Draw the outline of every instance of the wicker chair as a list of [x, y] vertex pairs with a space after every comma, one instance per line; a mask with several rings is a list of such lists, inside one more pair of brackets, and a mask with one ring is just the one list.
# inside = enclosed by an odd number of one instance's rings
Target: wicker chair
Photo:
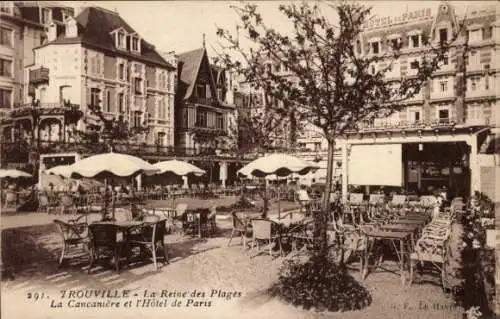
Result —
[[132, 211], [127, 209], [121, 208], [115, 208], [114, 219], [117, 221], [132, 221], [133, 219]]
[[87, 223], [83, 222], [75, 223], [67, 223], [62, 221], [56, 218], [53, 222], [55, 223], [59, 231], [62, 241], [62, 249], [61, 254], [59, 260], [59, 266], [61, 266], [65, 258], [67, 258], [68, 252], [71, 248], [75, 248], [79, 245], [83, 245], [83, 248], [87, 248], [88, 241], [87, 232]]
[[49, 198], [47, 194], [45, 193], [40, 193], [38, 197], [38, 211], [41, 212], [45, 212], [49, 214], [50, 214], [51, 210], [51, 207]]
[[248, 224], [246, 218], [242, 219], [235, 213], [237, 212], [233, 212], [231, 213], [232, 221], [232, 229], [230, 237], [227, 246], [229, 247], [232, 240], [235, 235], [239, 235], [241, 237], [241, 241], [244, 247], [246, 248], [246, 237], [247, 233], [252, 229], [248, 227]]
[[60, 213], [63, 214], [67, 212], [75, 214], [77, 213], [77, 208], [74, 202], [73, 197], [72, 195], [68, 194], [62, 194], [60, 200]]
[[256, 245], [258, 251], [257, 256], [262, 252], [260, 249], [260, 242], [264, 241], [264, 242], [268, 243], [266, 247], [270, 255], [272, 256], [273, 241], [277, 241], [279, 247], [280, 255], [281, 257], [283, 253], [281, 242], [281, 235], [273, 235], [273, 224], [276, 224], [270, 220], [260, 219], [252, 219], [251, 224], [252, 222], [252, 240], [253, 238], [252, 246], [252, 250]]
[[144, 216], [144, 223], [133, 227], [129, 231], [134, 234], [130, 241], [131, 247], [138, 246], [142, 248], [147, 248], [151, 252], [155, 270], [157, 270], [157, 252], [160, 250], [163, 256], [163, 262], [164, 264], [168, 263], [168, 256], [166, 247], [164, 243], [164, 236], [166, 232], [165, 221], [160, 221], [158, 216], [152, 215]]
[[7, 190], [5, 194], [4, 201], [4, 208], [10, 208], [8, 207], [15, 208], [17, 207], [17, 195], [14, 191], [10, 190]]
[[216, 206], [213, 206], [207, 214], [206, 222], [201, 224], [200, 225], [202, 234], [206, 234], [209, 236], [213, 236], [217, 230], [216, 221], [216, 217], [217, 213]]
[[100, 259], [102, 253], [110, 253], [114, 261], [116, 273], [120, 271], [120, 258], [124, 240], [124, 235], [115, 224], [90, 224], [88, 227], [90, 243], [89, 245], [90, 251], [90, 256], [88, 272], [89, 274], [95, 261]]

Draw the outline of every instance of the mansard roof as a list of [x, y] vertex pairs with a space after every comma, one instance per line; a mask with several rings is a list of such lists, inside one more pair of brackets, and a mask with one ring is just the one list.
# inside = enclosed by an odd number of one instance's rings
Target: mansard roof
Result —
[[59, 36], [53, 41], [46, 44], [62, 44], [81, 43], [90, 47], [114, 53], [117, 55], [124, 56], [139, 60], [145, 63], [149, 63], [170, 69], [176, 68], [162, 58], [153, 45], [142, 39], [141, 40], [141, 50], [140, 54], [133, 53], [117, 48], [111, 34], [114, 31], [121, 29], [130, 34], [138, 34], [118, 13], [105, 9], [97, 7], [86, 7], [76, 18], [78, 29], [78, 37], [65, 38], [64, 33]]

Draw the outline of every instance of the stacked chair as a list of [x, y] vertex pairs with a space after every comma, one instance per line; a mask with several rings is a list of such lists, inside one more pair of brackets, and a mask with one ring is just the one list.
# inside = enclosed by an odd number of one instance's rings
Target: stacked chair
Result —
[[446, 255], [446, 248], [447, 242], [450, 236], [451, 226], [455, 216], [456, 211], [449, 209], [445, 211], [435, 215], [431, 222], [423, 228], [421, 236], [416, 243], [414, 251], [411, 255], [411, 274], [410, 283], [413, 278], [413, 269], [414, 265], [418, 264], [423, 267], [424, 262], [430, 263], [441, 272], [441, 280], [444, 287], [445, 270], [444, 266]]

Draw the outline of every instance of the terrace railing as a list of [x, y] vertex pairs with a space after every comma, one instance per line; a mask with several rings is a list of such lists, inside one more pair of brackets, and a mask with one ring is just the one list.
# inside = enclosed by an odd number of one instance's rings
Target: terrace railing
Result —
[[[109, 151], [108, 147], [101, 143], [83, 143], [56, 141], [44, 141], [40, 140], [35, 143], [30, 143], [27, 141], [2, 142], [2, 151], [6, 156], [6, 162], [27, 162], [31, 152], [36, 152], [40, 154], [44, 154], [68, 152], [77, 152], [85, 155], [104, 153]], [[208, 158], [227, 157], [246, 159], [252, 159], [256, 156], [252, 154], [242, 154], [234, 150], [209, 148], [191, 148], [167, 146], [142, 144], [135, 144], [115, 143], [112, 150], [119, 153], [129, 154], [140, 157], [193, 157], [200, 156]]]

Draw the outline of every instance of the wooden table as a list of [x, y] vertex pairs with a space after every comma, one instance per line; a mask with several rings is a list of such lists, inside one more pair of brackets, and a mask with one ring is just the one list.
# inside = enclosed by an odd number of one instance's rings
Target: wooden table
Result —
[[140, 221], [133, 220], [131, 221], [103, 221], [95, 222], [92, 224], [109, 225], [115, 225], [118, 227], [123, 229], [128, 228], [135, 226], [141, 225], [144, 222]]
[[419, 225], [406, 224], [390, 223], [388, 224], [382, 225], [380, 226], [380, 230], [386, 231], [399, 232], [410, 232], [411, 234], [411, 246], [412, 250], [414, 249], [416, 240], [415, 241], [415, 236], [418, 236], [418, 231], [419, 233], [420, 229]]
[[292, 215], [288, 215], [287, 217], [279, 219], [277, 216], [273, 216], [268, 218], [270, 220], [286, 227], [288, 227], [293, 224], [304, 223], [302, 222], [308, 221], [313, 219], [304, 215], [306, 214], [299, 213], [295, 213]]
[[[364, 232], [367, 237], [368, 243], [364, 258], [365, 259], [363, 272], [362, 273], [362, 280], [364, 280], [368, 272], [369, 268], [369, 258], [376, 244], [381, 242], [385, 240], [390, 242], [394, 248], [399, 261], [400, 267], [400, 274], [403, 287], [406, 281], [404, 269], [405, 255], [406, 254], [408, 258], [408, 261], [410, 261], [411, 245], [406, 245], [411, 239], [411, 232], [407, 231], [399, 231], [377, 230], [372, 231]], [[412, 272], [410, 263], [410, 277]], [[399, 250], [398, 247], [398, 243], [399, 245]]]
[[419, 227], [423, 227], [427, 223], [426, 220], [414, 219], [399, 218], [391, 221], [391, 223], [396, 224], [401, 224], [414, 225], [418, 225]]

